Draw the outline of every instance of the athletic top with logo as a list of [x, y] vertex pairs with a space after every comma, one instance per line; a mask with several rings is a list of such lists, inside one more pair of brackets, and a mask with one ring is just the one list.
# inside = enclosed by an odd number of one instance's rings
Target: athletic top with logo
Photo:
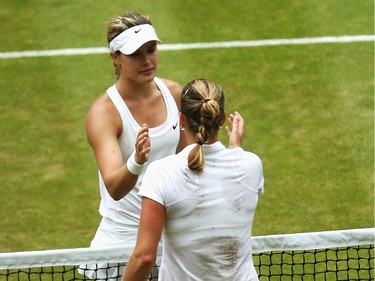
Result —
[[[101, 198], [99, 210], [102, 219], [94, 237], [90, 244], [90, 248], [99, 248], [111, 246], [128, 246], [130, 254], [135, 245], [138, 228], [141, 209], [141, 198], [138, 193], [143, 177], [147, 165], [153, 161], [175, 153], [180, 134], [179, 119], [179, 112], [174, 99], [168, 88], [159, 78], [155, 77], [154, 80], [162, 95], [167, 113], [167, 118], [165, 122], [157, 127], [149, 128], [149, 134], [151, 141], [151, 149], [148, 161], [134, 188], [125, 197], [116, 202], [109, 194], [99, 171], [99, 183]], [[130, 155], [134, 151], [137, 134], [141, 127], [134, 118], [114, 85], [107, 89], [108, 95], [117, 109], [122, 119], [123, 133], [118, 139], [124, 163], [125, 164]], [[81, 265], [78, 272], [87, 276], [91, 279], [121, 281], [124, 270], [124, 266], [117, 266], [117, 264], [89, 264], [85, 265]], [[157, 274], [157, 268], [154, 268], [154, 275]], [[157, 262], [160, 264], [160, 255]]]
[[[162, 95], [167, 113], [167, 118], [165, 122], [159, 126], [148, 129], [151, 142], [151, 149], [148, 162], [145, 165], [144, 172], [146, 169], [148, 164], [156, 160], [175, 153], [180, 134], [179, 123], [179, 112], [175, 100], [167, 87], [160, 79], [155, 77], [154, 80]], [[108, 218], [124, 231], [134, 236], [132, 239], [136, 239], [141, 207], [141, 199], [137, 194], [143, 178], [144, 173], [140, 174], [137, 182], [134, 188], [125, 197], [116, 202], [109, 194], [106, 188], [101, 175], [99, 171], [99, 179], [101, 199], [99, 211], [103, 217]], [[120, 145], [124, 164], [135, 149], [135, 142], [138, 132], [141, 128], [134, 118], [114, 85], [107, 90], [107, 93], [117, 109], [122, 119], [123, 132], [118, 140]]]
[[166, 211], [166, 219], [163, 231], [163, 249], [161, 266], [159, 272], [159, 281], [174, 280], [194, 280], [199, 281], [232, 280], [241, 281], [258, 280], [252, 260], [251, 234], [254, 215], [258, 200], [258, 195], [263, 193], [264, 180], [261, 160], [256, 154], [245, 151], [241, 148], [226, 149], [220, 141], [202, 147], [205, 159], [205, 166], [202, 173], [194, 173], [188, 167], [187, 157], [190, 151], [196, 144], [189, 145], [179, 153], [154, 162], [150, 164], [145, 174], [139, 195], [147, 197], [163, 205]]

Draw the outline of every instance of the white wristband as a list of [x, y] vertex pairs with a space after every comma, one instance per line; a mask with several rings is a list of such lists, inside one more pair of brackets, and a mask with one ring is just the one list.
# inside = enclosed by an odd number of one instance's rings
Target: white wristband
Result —
[[127, 167], [130, 173], [131, 172], [133, 174], [138, 176], [138, 175], [142, 173], [144, 165], [145, 164], [139, 165], [141, 164], [136, 163], [135, 158], [135, 150], [130, 156], [127, 161]]

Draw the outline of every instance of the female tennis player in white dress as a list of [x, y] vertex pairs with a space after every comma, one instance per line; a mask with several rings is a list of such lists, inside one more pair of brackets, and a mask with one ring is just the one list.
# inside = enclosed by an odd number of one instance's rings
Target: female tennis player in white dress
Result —
[[[99, 170], [99, 181], [101, 200], [99, 210], [102, 219], [89, 248], [100, 248], [114, 246], [128, 246], [131, 252], [135, 245], [141, 208], [141, 199], [138, 195], [139, 188], [147, 165], [153, 161], [175, 153], [180, 150], [178, 144], [184, 147], [184, 139], [180, 137], [179, 114], [179, 106], [182, 87], [176, 82], [155, 77], [158, 62], [157, 47], [158, 38], [149, 18], [136, 13], [129, 13], [123, 16], [119, 16], [109, 23], [107, 33], [111, 57], [115, 66], [117, 80], [92, 106], [87, 117], [86, 127], [88, 140], [94, 152]], [[79, 271], [92, 279], [109, 280], [120, 280], [124, 269], [115, 267], [108, 269], [108, 264], [96, 265], [81, 265]]]
[[163, 232], [163, 250], [161, 266], [159, 272], [159, 281], [183, 280], [208, 281], [242, 281], [259, 280], [252, 260], [252, 251], [251, 234], [254, 215], [258, 200], [258, 195], [263, 193], [264, 180], [261, 160], [256, 154], [243, 150], [241, 146], [243, 131], [243, 118], [236, 112], [228, 117], [232, 128], [226, 128], [229, 139], [229, 148], [225, 148], [218, 138], [218, 130], [225, 121], [224, 96], [222, 89], [214, 83], [204, 79], [197, 79], [186, 85], [183, 91], [181, 102], [180, 122], [185, 132], [188, 144], [180, 153], [151, 163], [146, 172], [139, 193], [142, 197], [142, 208], [137, 243], [125, 271], [123, 281], [146, 280], [154, 264], [159, 240]]

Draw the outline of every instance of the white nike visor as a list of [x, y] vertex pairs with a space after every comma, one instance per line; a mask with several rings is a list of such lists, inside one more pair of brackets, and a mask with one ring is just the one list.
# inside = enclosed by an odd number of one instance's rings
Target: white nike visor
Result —
[[122, 54], [128, 55], [132, 54], [144, 44], [150, 41], [154, 41], [161, 42], [156, 33], [154, 28], [149, 24], [141, 24], [143, 25], [138, 25], [125, 30], [117, 36], [110, 42], [109, 47], [110, 51], [115, 52], [119, 50]]

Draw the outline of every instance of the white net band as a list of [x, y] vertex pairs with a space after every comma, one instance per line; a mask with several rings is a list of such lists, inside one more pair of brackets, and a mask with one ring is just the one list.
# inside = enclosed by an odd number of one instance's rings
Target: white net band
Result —
[[[97, 249], [81, 248], [18, 252], [4, 253], [0, 253], [0, 269], [11, 269], [41, 267], [51, 266], [74, 265], [97, 263], [104, 262], [102, 263], [126, 262], [129, 258], [133, 249], [130, 247], [122, 246], [120, 247], [112, 247]], [[273, 251], [286, 251], [307, 250], [320, 249], [366, 245], [373, 245], [375, 238], [375, 228], [357, 229], [330, 231], [290, 234], [262, 236], [257, 236], [253, 237], [253, 253], [256, 254]], [[161, 256], [161, 249], [158, 249], [158, 255]]]

